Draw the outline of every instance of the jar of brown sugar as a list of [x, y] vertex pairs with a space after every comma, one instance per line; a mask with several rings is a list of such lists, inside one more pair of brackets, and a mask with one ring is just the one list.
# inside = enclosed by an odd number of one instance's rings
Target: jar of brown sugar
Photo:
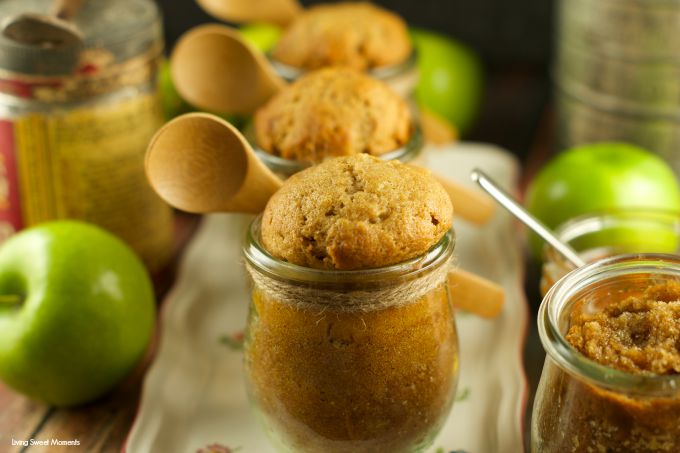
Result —
[[245, 262], [254, 283], [245, 344], [245, 369], [250, 399], [279, 451], [310, 452], [420, 452], [430, 445], [446, 419], [454, 397], [458, 373], [458, 347], [456, 330], [446, 282], [454, 246], [449, 203], [446, 193], [423, 172], [396, 162], [385, 162], [362, 154], [328, 161], [292, 176], [270, 201], [264, 214], [253, 223], [244, 247]]
[[570, 273], [551, 288], [540, 307], [538, 318], [539, 333], [547, 355], [533, 408], [532, 427], [532, 451], [545, 453], [560, 452], [678, 452], [680, 448], [680, 259], [677, 255], [642, 254], [617, 256], [595, 262]]

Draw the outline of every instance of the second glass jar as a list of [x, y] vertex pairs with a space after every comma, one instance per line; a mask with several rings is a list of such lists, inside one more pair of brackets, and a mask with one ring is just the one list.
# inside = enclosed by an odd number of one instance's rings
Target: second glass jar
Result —
[[280, 451], [303, 452], [419, 452], [429, 446], [445, 421], [454, 398], [458, 375], [458, 340], [446, 280], [454, 246], [452, 231], [425, 255], [400, 264], [368, 270], [340, 271], [312, 269], [281, 261], [268, 254], [259, 241], [259, 218], [251, 227], [244, 249], [247, 267], [254, 282], [245, 345], [246, 380], [251, 400], [270, 437]]

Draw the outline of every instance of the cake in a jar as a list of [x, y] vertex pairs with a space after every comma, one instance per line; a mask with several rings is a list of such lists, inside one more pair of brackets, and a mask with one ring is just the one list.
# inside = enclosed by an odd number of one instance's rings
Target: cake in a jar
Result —
[[287, 28], [273, 50], [272, 55], [277, 61], [299, 69], [310, 70], [330, 66], [347, 66], [363, 71], [403, 63], [413, 51], [406, 23], [396, 14], [367, 2], [343, 2], [334, 4], [324, 4], [311, 7], [302, 12]]
[[256, 112], [254, 122], [257, 145], [264, 151], [283, 158], [308, 163], [318, 163], [329, 157], [364, 153], [378, 156], [395, 150], [405, 145], [412, 134], [412, 117], [407, 103], [386, 84], [350, 68], [327, 68], [308, 73], [281, 91]]

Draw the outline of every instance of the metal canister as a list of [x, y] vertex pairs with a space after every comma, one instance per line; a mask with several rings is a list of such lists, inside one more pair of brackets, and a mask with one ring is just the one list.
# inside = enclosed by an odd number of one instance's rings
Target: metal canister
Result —
[[558, 124], [558, 146], [565, 147], [606, 140], [621, 140], [633, 143], [654, 151], [664, 157], [680, 175], [680, 0], [559, 0], [558, 7], [557, 55], [554, 72], [557, 89]]
[[[78, 52], [74, 66], [63, 73], [64, 59], [58, 47], [21, 44], [0, 33], [0, 240], [23, 228], [51, 219], [74, 218], [97, 224], [118, 235], [136, 250], [151, 270], [158, 270], [170, 257], [172, 240], [172, 214], [170, 208], [158, 198], [145, 180], [143, 157], [149, 139], [162, 123], [163, 118], [157, 84], [157, 72], [164, 47], [160, 12], [151, 0], [87, 1], [73, 20], [83, 37], [84, 45]], [[0, 18], [4, 19], [23, 12], [49, 14], [52, 0], [3, 0], [0, 4]]]

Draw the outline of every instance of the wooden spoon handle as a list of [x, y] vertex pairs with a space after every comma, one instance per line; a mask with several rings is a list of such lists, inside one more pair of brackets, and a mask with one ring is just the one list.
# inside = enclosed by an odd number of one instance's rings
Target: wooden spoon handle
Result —
[[63, 20], [69, 21], [76, 15], [78, 11], [81, 7], [85, 0], [55, 0], [51, 14]]
[[458, 268], [449, 272], [448, 279], [449, 289], [453, 307], [464, 310], [485, 318], [492, 318], [497, 316], [500, 312], [504, 304], [505, 294], [504, 289], [499, 285], [484, 278]]
[[454, 216], [459, 216], [475, 224], [480, 225], [487, 223], [492, 217], [495, 212], [496, 205], [490, 197], [485, 194], [449, 180], [433, 173], [434, 177], [440, 182], [449, 195], [453, 204], [454, 212]]

